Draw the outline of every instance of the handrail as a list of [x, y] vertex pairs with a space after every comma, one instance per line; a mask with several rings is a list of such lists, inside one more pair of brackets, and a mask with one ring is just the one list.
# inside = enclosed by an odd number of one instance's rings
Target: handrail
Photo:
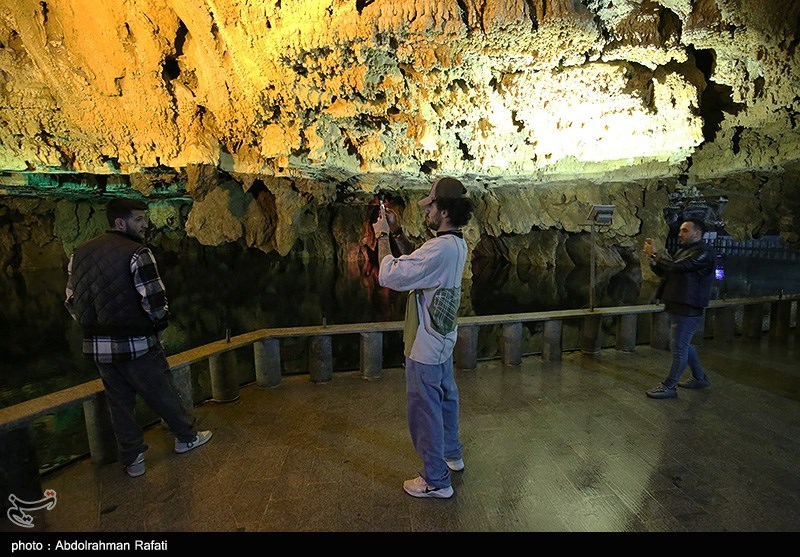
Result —
[[[232, 337], [228, 340], [216, 341], [167, 357], [171, 369], [193, 364], [213, 356], [248, 346], [258, 341], [273, 338], [281, 338], [368, 333], [375, 332], [394, 332], [403, 330], [403, 321], [381, 322], [260, 329]], [[459, 326], [475, 326], [498, 325], [521, 322], [538, 322], [556, 319], [571, 319], [592, 316], [613, 316], [663, 312], [663, 304], [643, 304], [638, 305], [560, 310], [479, 316], [466, 316], [457, 318]], [[749, 305], [784, 300], [800, 300], [800, 294], [792, 295], [765, 296], [750, 298], [735, 298], [723, 300], [712, 300], [709, 304], [710, 309], [735, 305]]]
[[90, 400], [104, 391], [101, 379], [97, 379], [32, 399], [4, 408], [0, 408], [0, 431], [11, 429], [57, 410]]
[[[306, 337], [350, 334], [394, 332], [403, 330], [403, 321], [259, 329], [223, 340], [216, 341], [178, 353], [167, 358], [171, 371], [265, 340], [296, 337]], [[97, 379], [5, 408], [0, 408], [0, 432], [9, 430], [42, 416], [72, 405], [88, 401], [103, 393], [102, 380]], [[458, 319], [459, 326], [481, 326], [574, 319], [595, 316], [600, 317], [660, 313], [664, 305], [656, 304], [576, 309], [480, 316], [466, 316]], [[800, 300], [800, 294], [712, 300], [708, 307], [712, 309], [733, 306], [762, 304], [772, 302]]]
[[245, 347], [258, 341], [273, 338], [284, 338], [329, 335], [354, 334], [372, 332], [388, 332], [399, 331], [403, 329], [403, 321], [394, 321], [390, 322], [383, 322], [331, 325], [260, 329], [232, 337], [228, 340], [215, 341], [168, 357], [168, 362], [171, 369], [196, 363], [206, 359], [211, 356], [222, 354], [229, 351]]

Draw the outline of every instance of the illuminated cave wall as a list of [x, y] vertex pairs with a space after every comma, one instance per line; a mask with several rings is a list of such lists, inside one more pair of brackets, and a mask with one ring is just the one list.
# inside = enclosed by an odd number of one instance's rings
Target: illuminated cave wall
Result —
[[[800, 160], [800, 54], [798, 50], [800, 0], [494, 0], [225, 0], [218, 2], [175, 0], [0, 0], [0, 192], [4, 195], [92, 195], [133, 189], [145, 196], [188, 196], [195, 202], [185, 222], [186, 233], [209, 245], [240, 240], [255, 248], [287, 254], [298, 240], [315, 235], [325, 206], [374, 192], [413, 198], [438, 174], [461, 176], [479, 200], [477, 235], [527, 234], [533, 227], [585, 232], [585, 208], [593, 203], [617, 203], [620, 210], [609, 240], [633, 245], [645, 233], [652, 235], [668, 191], [681, 182], [734, 195], [728, 209], [732, 231], [742, 238], [760, 232], [774, 219], [788, 240], [797, 242], [797, 211], [779, 198], [797, 184], [788, 170]], [[419, 216], [407, 215], [409, 226], [422, 226]]]

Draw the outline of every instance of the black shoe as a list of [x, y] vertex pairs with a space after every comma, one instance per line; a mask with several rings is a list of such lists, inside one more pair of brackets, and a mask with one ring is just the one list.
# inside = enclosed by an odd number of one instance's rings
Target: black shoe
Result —
[[668, 398], [677, 398], [677, 392], [675, 388], [669, 389], [663, 384], [659, 384], [658, 386], [650, 390], [646, 391], [647, 396], [651, 398], [661, 399]]
[[678, 383], [678, 386], [683, 388], [690, 389], [702, 389], [710, 387], [710, 382], [707, 378], [702, 380], [693, 378], [684, 382]]

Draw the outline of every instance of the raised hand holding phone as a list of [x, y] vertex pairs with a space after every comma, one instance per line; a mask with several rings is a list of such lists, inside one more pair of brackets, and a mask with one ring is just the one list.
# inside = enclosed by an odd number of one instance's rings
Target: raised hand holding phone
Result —
[[373, 229], [376, 237], [380, 237], [384, 234], [388, 235], [390, 231], [386, 213], [386, 208], [384, 203], [381, 199], [380, 206], [380, 211], [378, 217], [376, 221], [373, 225]]

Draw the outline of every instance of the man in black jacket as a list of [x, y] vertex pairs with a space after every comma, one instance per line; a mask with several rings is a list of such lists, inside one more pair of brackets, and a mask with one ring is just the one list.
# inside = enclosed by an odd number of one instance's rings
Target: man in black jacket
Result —
[[65, 304], [72, 317], [81, 325], [83, 332], [83, 353], [93, 359], [99, 371], [108, 401], [112, 423], [120, 450], [120, 459], [128, 476], [137, 477], [145, 473], [144, 454], [148, 447], [144, 442], [143, 430], [137, 421], [134, 411], [137, 393], [167, 425], [175, 437], [175, 452], [184, 453], [206, 443], [212, 436], [211, 431], [196, 431], [193, 418], [184, 408], [179, 394], [172, 383], [168, 363], [160, 341], [160, 333], [168, 324], [169, 312], [166, 294], [151, 250], [143, 244], [148, 226], [147, 205], [141, 201], [115, 197], [107, 203], [106, 214], [110, 229], [76, 248], [69, 261]]
[[[715, 253], [702, 239], [706, 227], [700, 219], [691, 218], [682, 223], [678, 233], [680, 248], [671, 258], [667, 253], [657, 253], [649, 239], [645, 242], [644, 251], [649, 257], [651, 268], [662, 280], [657, 296], [663, 303], [670, 320], [670, 335], [673, 358], [671, 368], [666, 378], [662, 383], [645, 393], [652, 398], [677, 398], [676, 386], [693, 389], [709, 388], [710, 382], [701, 364], [696, 350], [691, 343], [691, 339], [702, 323], [704, 310], [709, 301], [715, 268]], [[678, 383], [688, 363], [693, 379]]]

